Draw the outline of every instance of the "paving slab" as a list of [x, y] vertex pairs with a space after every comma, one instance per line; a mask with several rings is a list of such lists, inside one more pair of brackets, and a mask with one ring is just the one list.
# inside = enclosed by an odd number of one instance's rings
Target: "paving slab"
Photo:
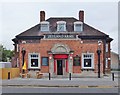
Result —
[[118, 87], [118, 78], [114, 78], [116, 79], [113, 81], [112, 81], [111, 77], [105, 77], [103, 78], [72, 78], [72, 80], [70, 80], [67, 78], [61, 78], [63, 79], [59, 78], [51, 78], [51, 80], [50, 80], [47, 78], [38, 79], [32, 78], [16, 78], [8, 80], [2, 80], [2, 86], [31, 86], [46, 87], [86, 87], [84, 86], [89, 87], [104, 87], [102, 88], [107, 87]]

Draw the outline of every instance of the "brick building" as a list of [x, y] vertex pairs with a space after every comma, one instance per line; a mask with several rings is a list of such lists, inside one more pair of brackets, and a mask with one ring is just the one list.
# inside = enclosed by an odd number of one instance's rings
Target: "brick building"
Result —
[[[81, 74], [79, 73], [86, 71], [84, 70], [91, 71], [91, 69], [94, 73], [98, 72], [98, 57], [97, 50], [101, 48], [100, 62], [101, 66], [100, 64], [101, 73], [105, 73], [106, 71], [110, 71], [110, 43], [113, 39], [109, 37], [110, 36], [92, 27], [84, 22], [84, 11], [79, 11], [79, 16], [78, 14], [79, 19], [77, 19], [73, 17], [51, 17], [47, 19], [45, 19], [45, 13], [44, 11], [40, 11], [40, 23], [29, 29], [16, 36], [13, 40], [15, 48], [15, 54], [16, 62], [20, 68], [21, 71], [22, 69], [23, 59], [25, 63], [26, 61], [27, 72], [31, 72], [30, 71], [34, 72], [39, 70], [43, 73], [50, 73], [57, 76], [60, 75], [68, 75], [68, 73], [77, 74]], [[23, 49], [26, 52], [24, 58], [22, 53]]]

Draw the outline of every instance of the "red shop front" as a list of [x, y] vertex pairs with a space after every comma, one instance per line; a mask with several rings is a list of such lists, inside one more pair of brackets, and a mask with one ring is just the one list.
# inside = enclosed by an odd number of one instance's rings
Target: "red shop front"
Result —
[[54, 57], [54, 73], [56, 73], [58, 75], [63, 75], [65, 73], [63, 72], [68, 72], [68, 54], [55, 54]]

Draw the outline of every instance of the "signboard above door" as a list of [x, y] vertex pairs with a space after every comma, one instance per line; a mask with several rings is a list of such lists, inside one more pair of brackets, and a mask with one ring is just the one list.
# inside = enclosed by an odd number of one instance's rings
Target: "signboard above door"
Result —
[[77, 35], [73, 34], [46, 34], [45, 37], [45, 39], [76, 39], [77, 37]]

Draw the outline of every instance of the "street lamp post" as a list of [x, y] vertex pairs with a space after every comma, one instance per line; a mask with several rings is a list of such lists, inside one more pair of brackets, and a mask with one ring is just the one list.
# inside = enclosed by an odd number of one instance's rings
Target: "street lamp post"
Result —
[[[26, 52], [27, 51], [23, 48], [21, 52], [22, 54], [22, 68], [24, 64], [24, 59]], [[24, 75], [25, 72], [23, 68], [22, 72]]]
[[98, 42], [98, 48], [97, 52], [98, 56], [98, 78], [100, 78], [100, 57], [101, 51], [100, 47], [101, 43]]

